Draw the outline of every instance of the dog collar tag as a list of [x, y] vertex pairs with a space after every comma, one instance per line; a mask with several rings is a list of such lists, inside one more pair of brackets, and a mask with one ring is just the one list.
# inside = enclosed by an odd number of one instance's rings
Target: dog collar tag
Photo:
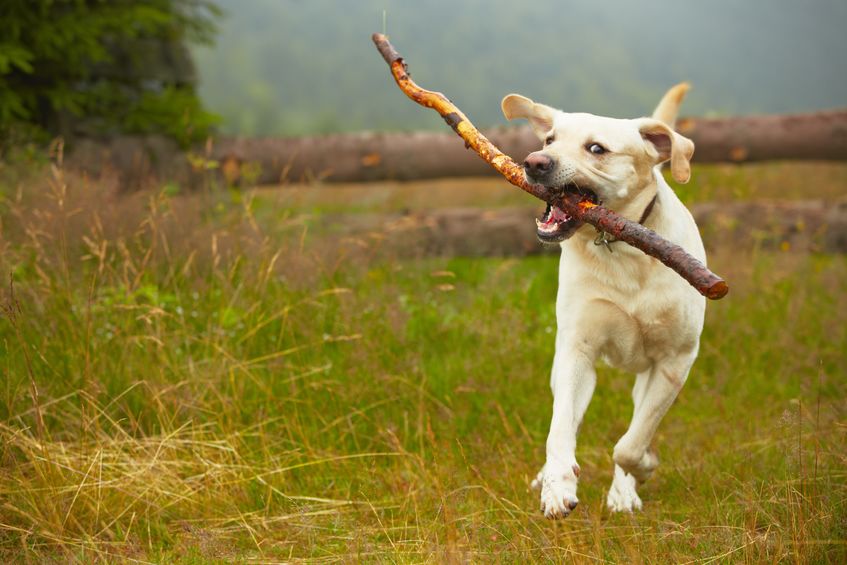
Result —
[[598, 234], [593, 243], [598, 246], [603, 245], [607, 248], [610, 253], [614, 251], [613, 250], [610, 244], [618, 240], [608, 238], [608, 234], [604, 231], [598, 231]]
[[[597, 229], [598, 234], [593, 243], [598, 246], [603, 245], [607, 248], [609, 252], [614, 252], [610, 244], [619, 241], [613, 238], [610, 239], [608, 233]], [[639, 221], [639, 223], [643, 225], [652, 211], [657, 201], [658, 193], [651, 200], [645, 209]]]

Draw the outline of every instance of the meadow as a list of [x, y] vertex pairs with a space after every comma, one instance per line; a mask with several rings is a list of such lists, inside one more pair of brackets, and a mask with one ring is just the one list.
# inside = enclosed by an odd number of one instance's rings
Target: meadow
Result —
[[[0, 169], [0, 300], [0, 554], [9, 562], [74, 562], [249, 563], [256, 562], [527, 563], [845, 563], [847, 553], [847, 257], [761, 247], [754, 241], [710, 249], [710, 266], [732, 285], [728, 298], [709, 304], [701, 352], [687, 385], [656, 435], [661, 467], [639, 490], [646, 506], [641, 514], [609, 514], [604, 503], [612, 472], [611, 448], [628, 426], [632, 377], [603, 367], [580, 436], [580, 507], [565, 522], [545, 521], [529, 483], [542, 464], [552, 401], [548, 385], [555, 328], [556, 256], [467, 258], [395, 255], [387, 241], [400, 235], [387, 230], [351, 231], [333, 219], [341, 211], [365, 214], [426, 207], [526, 205], [528, 198], [499, 180], [480, 180], [358, 186], [309, 185], [236, 190], [213, 187], [190, 193], [173, 184], [125, 194], [113, 180], [95, 180], [64, 170], [60, 161], [22, 158]], [[847, 190], [845, 165], [697, 166], [692, 184], [681, 189], [685, 201], [765, 198], [843, 198]]]

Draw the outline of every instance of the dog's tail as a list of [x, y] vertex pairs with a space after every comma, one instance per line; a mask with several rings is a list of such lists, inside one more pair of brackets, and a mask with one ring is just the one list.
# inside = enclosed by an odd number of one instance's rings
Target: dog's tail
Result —
[[674, 128], [679, 109], [682, 102], [690, 88], [690, 83], [684, 82], [676, 85], [670, 88], [663, 97], [654, 111], [652, 117]]

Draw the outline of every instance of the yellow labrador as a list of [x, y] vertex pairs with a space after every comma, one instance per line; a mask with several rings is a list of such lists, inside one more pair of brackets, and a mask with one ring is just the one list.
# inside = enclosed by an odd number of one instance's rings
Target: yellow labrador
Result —
[[[643, 506], [635, 486], [649, 477], [659, 462], [649, 445], [660, 422], [678, 394], [697, 355], [704, 319], [705, 299], [674, 272], [638, 250], [584, 225], [556, 207], [549, 207], [537, 226], [539, 240], [561, 244], [557, 305], [557, 329], [551, 383], [554, 398], [552, 420], [546, 446], [546, 462], [532, 486], [541, 489], [541, 509], [548, 518], [564, 518], [578, 505], [577, 484], [579, 469], [575, 456], [577, 431], [596, 384], [595, 362], [599, 359], [636, 375], [633, 391], [634, 413], [628, 430], [614, 447], [614, 476], [606, 502], [611, 511], [632, 511]], [[705, 263], [704, 248], [694, 219], [661, 175], [660, 164], [669, 161], [672, 176], [678, 183], [688, 182], [694, 143], [672, 130], [680, 105], [689, 85], [680, 83], [666, 93], [651, 118], [616, 119], [583, 113], [566, 113], [512, 93], [501, 101], [506, 119], [526, 118], [545, 146], [527, 157], [523, 166], [530, 181], [585, 194], [627, 218], [641, 223], [682, 247]]]

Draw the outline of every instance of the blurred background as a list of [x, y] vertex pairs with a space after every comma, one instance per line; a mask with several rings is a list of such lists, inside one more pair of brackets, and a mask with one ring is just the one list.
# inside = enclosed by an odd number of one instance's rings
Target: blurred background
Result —
[[[347, 4], [332, 0], [214, 0], [153, 0], [109, 6], [83, 1], [76, 7], [11, 0], [5, 3], [7, 30], [0, 74], [9, 90], [19, 85], [30, 91], [0, 95], [0, 125], [14, 118], [47, 123], [51, 114], [107, 114], [106, 124], [89, 124], [88, 130], [146, 131], [169, 128], [165, 117], [171, 107], [193, 112], [194, 130], [201, 137], [209, 120], [224, 134], [284, 136], [347, 131], [440, 129], [439, 117], [414, 107], [387, 86], [390, 81], [368, 38], [375, 31], [387, 32], [414, 66], [415, 75], [433, 89], [444, 90], [482, 127], [503, 123], [498, 104], [504, 94], [516, 91], [566, 110], [629, 118], [647, 113], [668, 86], [686, 80], [695, 85], [684, 108], [689, 114], [704, 116], [798, 112], [842, 106], [847, 98], [845, 65], [847, 5], [837, 0], [800, 3], [788, 0], [717, 1], [705, 5], [651, 0], [635, 4], [621, 0], [598, 3], [543, 0], [521, 5], [505, 0], [434, 1], [368, 0]], [[206, 120], [187, 98], [196, 89], [203, 107], [219, 119]]]
[[[249, 0], [2, 0], [0, 14], [0, 555], [11, 562], [297, 563], [374, 562], [846, 563], [847, 559], [847, 159], [847, 3], [840, 1], [585, 2]], [[610, 514], [605, 506], [614, 446], [630, 420], [632, 376], [603, 367], [579, 437], [580, 507], [564, 524], [544, 521], [529, 483], [540, 469], [551, 413], [549, 373], [552, 362], [559, 248], [538, 243], [533, 219], [544, 207], [491, 172], [433, 112], [413, 104], [397, 88], [369, 36], [385, 30], [422, 86], [444, 92], [516, 160], [540, 145], [524, 125], [504, 123], [499, 107], [502, 95], [515, 91], [564, 109], [622, 117], [648, 115], [668, 87], [683, 80], [693, 83], [677, 129], [697, 143], [691, 183], [670, 183], [699, 223], [712, 269], [730, 283], [729, 296], [709, 303], [700, 354], [688, 382], [655, 436], [662, 466], [639, 490], [645, 510], [637, 516]]]
[[659, 0], [593, 2], [477, 0], [458, 3], [442, 0], [427, 2], [367, 0], [346, 6], [336, 1], [223, 0], [217, 3], [225, 12], [215, 46], [195, 49], [201, 97], [210, 109], [223, 117], [222, 131], [248, 135], [289, 135], [372, 129], [408, 130], [443, 127], [438, 115], [420, 111], [386, 85], [391, 81], [368, 39], [371, 33], [384, 30], [411, 64], [414, 76], [429, 88], [445, 91], [480, 127], [504, 123], [498, 105], [504, 95], [515, 91], [562, 109], [619, 117], [637, 117], [649, 112], [669, 85], [688, 80], [695, 86], [685, 106], [686, 113], [696, 115], [725, 115], [796, 112], [843, 106], [847, 98], [847, 73], [845, 68], [847, 4], [837, 0], [802, 3], [790, 0], [717, 1], [706, 3], [684, 3]]

